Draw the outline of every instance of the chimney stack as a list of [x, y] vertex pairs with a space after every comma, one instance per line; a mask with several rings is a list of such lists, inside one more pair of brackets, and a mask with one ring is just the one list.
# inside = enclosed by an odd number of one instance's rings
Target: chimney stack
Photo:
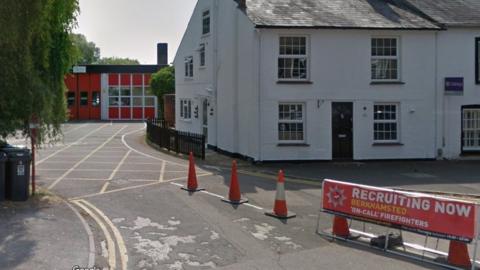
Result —
[[161, 66], [165, 66], [168, 65], [168, 44], [166, 43], [158, 43], [157, 46], [157, 65]]
[[246, 0], [236, 0], [238, 4], [238, 7], [243, 10], [246, 9], [247, 5], [246, 4]]

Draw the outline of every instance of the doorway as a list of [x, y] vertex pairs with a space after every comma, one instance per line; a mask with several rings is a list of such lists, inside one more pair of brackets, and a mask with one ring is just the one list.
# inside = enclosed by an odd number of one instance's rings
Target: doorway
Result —
[[332, 155], [333, 159], [342, 160], [353, 160], [353, 103], [349, 102], [333, 102], [332, 105]]

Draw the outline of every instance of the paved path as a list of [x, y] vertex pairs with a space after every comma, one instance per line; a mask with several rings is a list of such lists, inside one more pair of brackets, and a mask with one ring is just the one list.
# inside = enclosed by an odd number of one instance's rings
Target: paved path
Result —
[[[81, 228], [81, 247], [71, 246], [68, 254], [56, 253], [67, 261], [86, 267], [92, 256], [88, 251], [93, 251], [95, 267], [117, 269], [369, 269], [421, 269], [434, 267], [387, 255], [368, 249], [327, 241], [315, 234], [317, 217], [321, 199], [319, 186], [300, 182], [287, 182], [287, 197], [290, 210], [298, 214], [297, 218], [284, 222], [264, 216], [264, 211], [272, 207], [275, 193], [275, 181], [269, 177], [248, 173], [239, 175], [242, 191], [250, 200], [250, 204], [235, 208], [222, 202], [220, 198], [228, 193], [229, 170], [200, 165], [197, 169], [200, 184], [208, 191], [190, 195], [179, 188], [186, 180], [188, 164], [185, 160], [161, 153], [144, 144], [144, 125], [140, 123], [88, 123], [84, 124], [70, 124], [66, 128], [64, 141], [40, 150], [37, 164], [38, 177], [41, 187], [58, 195], [79, 211], [88, 224], [88, 229], [82, 228], [80, 219], [71, 212], [71, 221], [77, 222], [75, 233]], [[320, 222], [322, 229], [330, 226], [330, 218], [322, 216]], [[6, 269], [21, 269], [12, 264]], [[413, 241], [418, 241], [414, 236], [406, 235]], [[72, 250], [82, 250], [78, 254]], [[25, 250], [27, 258], [31, 255]], [[66, 234], [74, 232], [61, 231]]]

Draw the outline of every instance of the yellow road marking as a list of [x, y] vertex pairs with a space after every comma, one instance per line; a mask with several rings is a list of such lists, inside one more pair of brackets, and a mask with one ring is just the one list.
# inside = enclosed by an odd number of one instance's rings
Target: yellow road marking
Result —
[[105, 236], [107, 242], [108, 252], [108, 262], [111, 270], [114, 270], [116, 267], [116, 258], [115, 245], [113, 241], [112, 237], [110, 233], [103, 222], [100, 219], [100, 218], [91, 211], [86, 206], [81, 203], [84, 200], [79, 200], [81, 201], [73, 201], [76, 205], [83, 209], [87, 214], [91, 216], [100, 227], [102, 231]]
[[89, 158], [107, 144], [112, 140], [114, 139], [117, 134], [118, 134], [128, 126], [123, 126], [121, 129], [116, 132], [108, 139], [102, 144], [99, 146], [88, 155], [78, 162], [48, 187], [49, 190], [53, 188], [54, 187], [68, 175], [84, 162], [86, 160]]
[[129, 150], [124, 156], [110, 175], [108, 179], [108, 180], [112, 180], [116, 174], [119, 170], [122, 165], [123, 165], [125, 161], [128, 157], [131, 152], [131, 150]]
[[[71, 201], [99, 196], [124, 191], [141, 188], [158, 185], [171, 182], [174, 181], [187, 179], [188, 177], [189, 176], [186, 176], [173, 179], [171, 179], [160, 183], [156, 179], [154, 183], [151, 183], [140, 185], [128, 187], [118, 189], [107, 191], [103, 193], [96, 193], [87, 195], [77, 196], [79, 197], [70, 198]], [[203, 174], [197, 175], [197, 177], [201, 177], [213, 175], [212, 173], [206, 173], [208, 174]]]
[[100, 194], [104, 193], [107, 189], [110, 184], [111, 183], [107, 181], [103, 186], [100, 192]]
[[165, 161], [162, 161], [161, 169], [160, 173], [159, 182], [163, 182], [164, 180], [165, 171], [166, 163]]
[[105, 124], [94, 130], [90, 132], [76, 141], [72, 143], [61, 149], [60, 149], [46, 157], [42, 159], [35, 163], [36, 165], [40, 165], [42, 163], [47, 160], [66, 150], [73, 146], [79, 142], [83, 140], [92, 134], [105, 127], [109, 125], [107, 125]]
[[84, 204], [88, 206], [100, 215], [111, 229], [113, 232], [117, 245], [119, 249], [120, 259], [122, 265], [122, 269], [125, 270], [127, 269], [128, 259], [127, 249], [125, 243], [121, 234], [117, 228], [103, 212], [87, 201], [83, 200], [81, 200]]
[[[238, 170], [238, 173], [256, 177], [266, 179], [278, 181], [278, 177], [275, 175], [271, 175], [262, 173], [254, 172], [243, 170]], [[308, 180], [293, 178], [286, 177], [285, 179], [287, 183], [289, 182], [294, 183], [307, 185], [321, 187], [323, 182], [319, 180], [319, 182], [315, 182]]]

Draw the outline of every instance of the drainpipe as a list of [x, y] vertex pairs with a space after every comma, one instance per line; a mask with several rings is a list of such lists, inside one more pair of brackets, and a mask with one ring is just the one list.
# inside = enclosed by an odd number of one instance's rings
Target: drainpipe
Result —
[[219, 131], [218, 124], [218, 111], [219, 113], [218, 106], [218, 74], [219, 70], [218, 59], [218, 21], [219, 0], [214, 0], [214, 13], [213, 11], [214, 19], [214, 24], [213, 24], [215, 28], [213, 40], [213, 82], [214, 95], [215, 103], [214, 101], [215, 107], [214, 115], [215, 117], [215, 145], [218, 149], [218, 135], [219, 137], [218, 129]]

